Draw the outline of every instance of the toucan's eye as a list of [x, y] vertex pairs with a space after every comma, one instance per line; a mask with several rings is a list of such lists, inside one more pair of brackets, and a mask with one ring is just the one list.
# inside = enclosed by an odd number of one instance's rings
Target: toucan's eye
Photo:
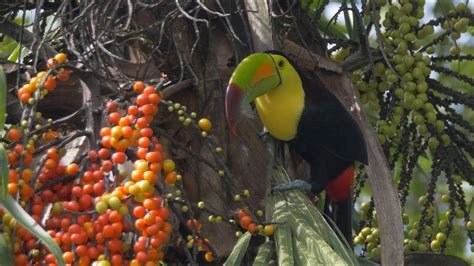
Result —
[[283, 67], [284, 63], [284, 62], [285, 61], [282, 60], [278, 61], [278, 65], [281, 69]]

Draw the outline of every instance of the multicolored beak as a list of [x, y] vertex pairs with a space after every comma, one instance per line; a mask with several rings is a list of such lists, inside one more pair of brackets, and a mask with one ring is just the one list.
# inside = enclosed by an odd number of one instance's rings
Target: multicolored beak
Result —
[[229, 82], [226, 93], [225, 108], [227, 121], [232, 133], [236, 135], [237, 130], [236, 126], [240, 116], [242, 107], [252, 102], [257, 98], [267, 93], [281, 84], [281, 77], [274, 60], [270, 54], [262, 53], [257, 53], [249, 56], [242, 60], [235, 70]]

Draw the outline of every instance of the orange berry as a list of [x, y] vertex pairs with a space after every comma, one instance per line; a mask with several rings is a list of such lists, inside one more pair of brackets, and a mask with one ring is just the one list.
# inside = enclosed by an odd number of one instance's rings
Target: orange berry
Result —
[[43, 87], [50, 92], [54, 91], [56, 88], [56, 79], [51, 76], [48, 76], [48, 77], [45, 82], [44, 81]]
[[64, 53], [59, 53], [54, 56], [54, 60], [58, 63], [61, 64], [65, 62], [66, 62], [67, 58], [67, 55]]
[[72, 163], [67, 167], [66, 172], [69, 175], [74, 175], [78, 173], [79, 172], [79, 168], [78, 164], [74, 163]]
[[66, 81], [69, 80], [70, 76], [70, 70], [62, 69], [61, 69], [57, 76], [58, 79], [62, 81]]
[[9, 183], [7, 188], [9, 193], [13, 196], [17, 193], [18, 190], [17, 185], [16, 183]]
[[68, 251], [63, 253], [63, 259], [66, 264], [71, 264], [73, 262], [74, 258], [74, 256], [72, 252]]
[[51, 170], [56, 168], [57, 164], [57, 162], [55, 160], [51, 159], [47, 159], [44, 165], [45, 165], [46, 168]]
[[133, 214], [136, 218], [140, 218], [144, 217], [146, 209], [142, 206], [138, 206], [133, 209]]
[[247, 229], [250, 234], [255, 234], [258, 230], [258, 228], [256, 224], [255, 223], [251, 223], [250, 226], [249, 224]]
[[161, 153], [159, 152], [153, 151], [155, 152], [150, 152], [146, 154], [146, 160], [150, 163], [157, 163], [161, 161], [162, 159]]
[[133, 86], [133, 90], [137, 93], [142, 93], [145, 87], [144, 83], [141, 81], [136, 81]]
[[122, 164], [126, 162], [127, 158], [127, 157], [124, 152], [115, 152], [112, 156], [112, 161], [116, 164]]
[[155, 93], [152, 93], [148, 95], [149, 102], [152, 104], [156, 105], [160, 102], [161, 98], [159, 94]]
[[248, 227], [252, 222], [252, 218], [248, 215], [244, 216], [240, 219], [240, 224], [242, 228], [247, 229]]
[[211, 262], [215, 260], [214, 256], [213, 256], [212, 252], [206, 252], [204, 258], [205, 256], [205, 260], [208, 262]]
[[176, 172], [172, 171], [174, 172], [170, 172], [166, 174], [165, 179], [165, 183], [171, 185], [171, 184], [175, 184], [177, 180], [177, 177]]
[[119, 121], [121, 117], [119, 113], [117, 112], [112, 112], [114, 113], [109, 114], [108, 119], [111, 124], [118, 124]]
[[21, 133], [19, 129], [15, 128], [10, 128], [7, 134], [7, 139], [13, 142], [19, 141], [21, 137]]

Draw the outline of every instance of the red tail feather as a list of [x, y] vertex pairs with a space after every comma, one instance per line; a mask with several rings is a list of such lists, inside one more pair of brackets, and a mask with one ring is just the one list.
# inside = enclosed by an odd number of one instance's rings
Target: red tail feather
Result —
[[351, 188], [353, 184], [355, 173], [353, 166], [352, 165], [347, 168], [337, 177], [329, 182], [326, 187], [325, 190], [328, 196], [333, 200], [337, 202], [341, 202], [347, 199], [350, 194]]

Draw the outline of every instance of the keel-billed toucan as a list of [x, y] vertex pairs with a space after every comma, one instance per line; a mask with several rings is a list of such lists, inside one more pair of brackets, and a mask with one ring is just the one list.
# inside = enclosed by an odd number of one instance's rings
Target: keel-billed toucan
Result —
[[333, 94], [328, 91], [318, 77], [309, 78], [299, 69], [295, 63], [280, 52], [270, 51], [263, 53], [253, 54], [245, 58], [236, 68], [231, 78], [227, 89], [225, 105], [227, 120], [232, 132], [236, 135], [236, 125], [241, 109], [244, 105], [254, 101], [258, 113], [265, 127], [272, 136], [279, 140], [287, 142], [291, 148], [301, 155], [310, 166], [310, 177], [309, 182], [312, 186], [311, 192], [317, 194], [324, 190], [335, 207], [330, 215], [335, 221], [341, 231], [350, 243], [352, 238], [351, 214], [352, 208], [350, 197], [354, 176], [354, 162], [358, 161], [367, 164], [367, 156], [366, 145], [360, 129], [355, 121]]

